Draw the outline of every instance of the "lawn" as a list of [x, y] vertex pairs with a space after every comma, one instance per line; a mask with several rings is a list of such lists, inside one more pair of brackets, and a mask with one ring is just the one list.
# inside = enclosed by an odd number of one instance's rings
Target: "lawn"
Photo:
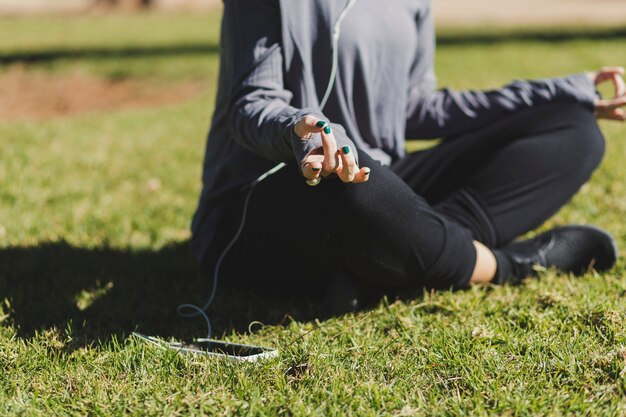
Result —
[[[550, 272], [519, 287], [478, 288], [456, 293], [417, 294], [413, 300], [383, 300], [369, 311], [323, 320], [315, 300], [270, 299], [221, 287], [211, 315], [218, 338], [277, 347], [280, 357], [267, 362], [243, 365], [161, 351], [129, 336], [135, 330], [165, 338], [203, 336], [203, 322], [178, 318], [175, 307], [183, 302], [203, 303], [211, 284], [201, 275], [188, 246], [190, 219], [197, 201], [205, 136], [212, 111], [218, 60], [219, 15], [143, 15], [0, 19], [0, 77], [16, 75], [49, 83], [65, 75], [110, 83], [139, 83], [149, 90], [191, 83], [197, 91], [186, 99], [119, 109], [84, 110], [53, 117], [28, 117], [36, 102], [24, 104], [25, 117], [0, 120], [0, 416], [216, 415], [285, 416], [298, 415], [450, 415], [578, 415], [613, 416], [626, 414], [626, 265], [622, 259], [611, 272], [575, 278]], [[625, 29], [571, 28], [547, 29], [441, 29], [437, 63], [440, 84], [458, 88], [492, 88], [515, 78], [536, 78], [594, 69], [606, 64], [626, 64]], [[601, 123], [608, 142], [605, 162], [579, 194], [548, 224], [591, 223], [610, 229], [626, 249], [626, 186], [626, 125]]]

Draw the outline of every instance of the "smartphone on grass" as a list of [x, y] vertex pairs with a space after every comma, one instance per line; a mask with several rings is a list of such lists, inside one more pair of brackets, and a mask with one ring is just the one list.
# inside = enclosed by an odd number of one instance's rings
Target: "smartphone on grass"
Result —
[[252, 345], [239, 344], [210, 339], [197, 339], [192, 342], [168, 342], [151, 336], [147, 336], [133, 331], [133, 335], [139, 339], [157, 346], [163, 349], [170, 349], [178, 352], [216, 357], [228, 360], [232, 362], [252, 362], [276, 357], [279, 353], [274, 349]]
[[273, 349], [259, 346], [231, 343], [210, 339], [197, 339], [192, 342], [176, 342], [168, 343], [170, 349], [186, 353], [219, 357], [226, 359], [233, 362], [252, 362], [264, 359], [268, 359], [277, 356], [277, 351]]

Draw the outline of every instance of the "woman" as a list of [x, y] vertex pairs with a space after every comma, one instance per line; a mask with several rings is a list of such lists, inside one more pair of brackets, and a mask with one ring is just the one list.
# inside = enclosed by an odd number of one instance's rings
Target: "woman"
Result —
[[[434, 38], [432, 17], [429, 0], [394, 0], [381, 7], [380, 0], [226, 0], [224, 10], [221, 46], [222, 55], [217, 103], [205, 157], [202, 194], [192, 227], [194, 248], [208, 271], [213, 271], [221, 254], [220, 279], [272, 290], [307, 291], [325, 287], [331, 278], [369, 283], [380, 288], [464, 288], [473, 283], [518, 281], [534, 273], [534, 264], [582, 274], [591, 267], [601, 271], [612, 267], [617, 257], [614, 239], [607, 233], [591, 226], [569, 226], [554, 229], [529, 240], [511, 243], [518, 236], [538, 226], [561, 208], [590, 176], [602, 158], [605, 143], [593, 116], [623, 120], [626, 95], [621, 68], [607, 68], [598, 72], [538, 81], [518, 81], [493, 92], [436, 90], [433, 68]], [[407, 155], [404, 150], [405, 139], [441, 138], [443, 143], [431, 149]], [[615, 82], [616, 99], [600, 100], [593, 85], [606, 80]], [[287, 165], [256, 184], [251, 193], [252, 182], [280, 162]], [[333, 57], [333, 32], [341, 34]], [[246, 224], [237, 232], [243, 217]]]

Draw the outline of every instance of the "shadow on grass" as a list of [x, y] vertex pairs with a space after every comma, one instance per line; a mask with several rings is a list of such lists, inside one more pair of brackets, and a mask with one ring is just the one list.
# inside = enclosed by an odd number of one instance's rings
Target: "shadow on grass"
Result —
[[56, 48], [40, 50], [6, 52], [0, 54], [0, 64], [6, 65], [16, 63], [30, 64], [45, 63], [66, 59], [105, 59], [148, 58], [187, 55], [214, 55], [219, 54], [219, 45], [206, 43], [188, 43], [184, 44], [144, 46], [114, 47], [74, 48]]
[[[26, 338], [32, 337], [36, 331], [52, 328], [64, 329], [71, 327], [78, 346], [95, 341], [106, 341], [114, 337], [123, 337], [136, 330], [146, 334], [169, 337], [205, 336], [206, 328], [203, 319], [185, 319], [178, 316], [176, 308], [179, 304], [189, 302], [201, 305], [206, 301], [211, 287], [209, 280], [203, 277], [187, 243], [178, 244], [153, 251], [138, 251], [114, 249], [91, 249], [74, 247], [66, 243], [50, 243], [32, 247], [0, 249], [0, 306], [4, 298], [10, 305], [4, 307], [20, 336]], [[291, 318], [307, 321], [320, 316], [319, 300], [295, 300], [255, 294], [220, 285], [217, 298], [209, 313], [216, 338], [231, 331], [246, 332], [251, 322], [257, 320], [267, 324], [278, 324]]]

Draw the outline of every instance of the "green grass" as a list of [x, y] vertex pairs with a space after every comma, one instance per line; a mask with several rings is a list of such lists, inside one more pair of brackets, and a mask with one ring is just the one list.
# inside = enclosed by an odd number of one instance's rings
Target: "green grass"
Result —
[[14, 53], [40, 52], [62, 50], [85, 50], [97, 48], [112, 49], [123, 49], [131, 47], [155, 48], [159, 46], [194, 45], [213, 45], [218, 43], [220, 15], [216, 13], [209, 15], [179, 14], [155, 14], [135, 15], [112, 15], [88, 16], [77, 18], [56, 17], [6, 18], [2, 20], [2, 30], [4, 35], [0, 47], [3, 54]]
[[[0, 68], [0, 73], [18, 65], [28, 72], [60, 73], [82, 71], [106, 78], [135, 78], [171, 82], [206, 78], [208, 89], [190, 102], [159, 108], [117, 111], [52, 120], [0, 122], [0, 414], [17, 416], [82, 415], [390, 415], [506, 415], [623, 415], [626, 411], [626, 329], [624, 322], [626, 285], [624, 261], [608, 274], [572, 278], [551, 272], [520, 287], [479, 288], [457, 293], [418, 294], [413, 300], [380, 303], [370, 311], [318, 322], [319, 310], [315, 301], [270, 299], [222, 288], [212, 315], [217, 334], [225, 339], [277, 347], [281, 356], [267, 363], [240, 365], [160, 351], [128, 337], [133, 330], [168, 337], [203, 335], [203, 323], [178, 319], [174, 307], [184, 301], [202, 302], [211, 286], [201, 276], [188, 247], [188, 227], [200, 187], [200, 173], [205, 133], [212, 111], [217, 61], [217, 16], [135, 15], [91, 17], [77, 19], [43, 18], [3, 20], [0, 25], [0, 57], [13, 57]], [[442, 30], [437, 62], [440, 84], [460, 88], [490, 88], [514, 79], [558, 75], [626, 62], [625, 38], [605, 36], [590, 41], [574, 36], [554, 43], [522, 36], [526, 32], [492, 28], [469, 31], [482, 41], [455, 30]], [[594, 178], [550, 223], [589, 222], [611, 229], [626, 248], [624, 165], [626, 130], [623, 125], [602, 123], [609, 144], [606, 159]]]
[[[208, 15], [177, 15], [147, 14], [139, 17], [135, 15], [106, 15], [70, 19], [61, 17], [46, 17], [2, 19], [2, 29], [3, 37], [0, 41], [0, 62], [22, 65], [34, 62], [28, 69], [43, 71], [65, 71], [70, 67], [114, 79], [137, 77], [157, 77], [171, 79], [207, 77], [214, 79], [214, 75], [208, 72], [217, 64], [220, 15], [216, 14]], [[4, 66], [0, 71], [11, 66]]]

